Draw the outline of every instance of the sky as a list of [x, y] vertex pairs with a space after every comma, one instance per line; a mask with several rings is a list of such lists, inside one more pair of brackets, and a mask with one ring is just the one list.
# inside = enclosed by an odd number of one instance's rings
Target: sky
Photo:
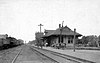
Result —
[[100, 0], [0, 0], [0, 34], [8, 34], [10, 36], [14, 37], [18, 39], [22, 39], [26, 41], [33, 40], [35, 39], [35, 32], [38, 32], [39, 30], [39, 26], [38, 26], [40, 23], [44, 25], [43, 27], [42, 25], [42, 31], [43, 33], [44, 29], [50, 30], [54, 30], [57, 29], [62, 22], [63, 20], [64, 22], [64, 24], [62, 25], [66, 26], [66, 25], [73, 30], [76, 28], [76, 31], [81, 34], [86, 36], [87, 35], [100, 35], [100, 4]]

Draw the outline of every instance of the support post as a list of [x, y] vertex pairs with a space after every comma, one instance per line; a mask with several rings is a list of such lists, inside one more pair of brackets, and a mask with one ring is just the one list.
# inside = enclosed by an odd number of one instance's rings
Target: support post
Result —
[[62, 43], [62, 39], [63, 41], [62, 37], [63, 25], [64, 21], [62, 21], [62, 27], [60, 29], [60, 43]]
[[75, 32], [76, 34], [76, 29], [74, 29], [74, 36], [73, 47], [74, 50], [73, 50], [75, 53], [75, 46], [76, 36]]

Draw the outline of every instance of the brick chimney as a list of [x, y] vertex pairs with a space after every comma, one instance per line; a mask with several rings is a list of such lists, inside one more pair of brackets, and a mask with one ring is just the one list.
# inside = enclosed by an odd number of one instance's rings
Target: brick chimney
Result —
[[61, 28], [61, 24], [59, 24], [59, 28]]

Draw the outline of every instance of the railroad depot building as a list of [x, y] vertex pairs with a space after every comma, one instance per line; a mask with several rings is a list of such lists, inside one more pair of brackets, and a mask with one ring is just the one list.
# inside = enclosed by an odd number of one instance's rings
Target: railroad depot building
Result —
[[[58, 28], [55, 30], [45, 30], [44, 33], [45, 33], [43, 37], [44, 38], [44, 42], [47, 42], [48, 44], [48, 46], [52, 46], [54, 44], [61, 43], [65, 43], [67, 47], [68, 46], [73, 46], [73, 43], [74, 39], [73, 41], [74, 37], [74, 31], [72, 31], [69, 27], [65, 26], [66, 27], [61, 27], [61, 24], [59, 24], [59, 28]], [[82, 36], [82, 35], [76, 32], [75, 34], [76, 36], [76, 40], [79, 39], [77, 38]]]

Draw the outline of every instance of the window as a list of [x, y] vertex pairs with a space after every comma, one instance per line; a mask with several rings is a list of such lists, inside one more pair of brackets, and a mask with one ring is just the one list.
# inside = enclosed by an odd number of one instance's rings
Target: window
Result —
[[68, 45], [70, 42], [70, 40], [68, 40]]
[[70, 37], [68, 37], [68, 44], [72, 44], [73, 43], [73, 39]]

